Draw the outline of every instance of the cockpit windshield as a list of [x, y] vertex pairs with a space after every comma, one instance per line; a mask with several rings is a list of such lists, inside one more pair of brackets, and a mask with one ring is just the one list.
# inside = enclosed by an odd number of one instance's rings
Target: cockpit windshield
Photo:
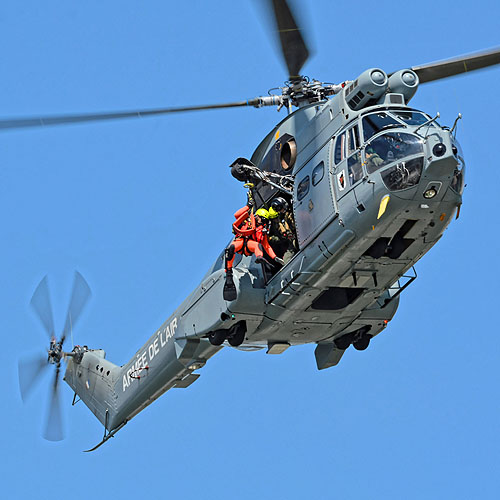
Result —
[[389, 164], [407, 157], [423, 153], [423, 146], [422, 142], [418, 137], [406, 133], [396, 132], [391, 132], [378, 137], [372, 141], [366, 146], [365, 151], [366, 164], [368, 173], [372, 173], [381, 168]]
[[395, 127], [404, 127], [404, 125], [396, 120], [388, 114], [384, 112], [377, 112], [364, 116], [362, 120], [364, 141], [367, 141], [371, 137], [381, 131], [388, 128]]

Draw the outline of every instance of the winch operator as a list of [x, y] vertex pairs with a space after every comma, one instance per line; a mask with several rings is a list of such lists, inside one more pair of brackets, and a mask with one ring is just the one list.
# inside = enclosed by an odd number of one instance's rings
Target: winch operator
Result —
[[283, 197], [278, 197], [273, 200], [269, 209], [270, 226], [269, 237], [269, 241], [275, 251], [283, 260], [285, 264], [289, 262], [297, 251], [295, 240], [295, 226], [291, 212], [288, 207], [287, 201]]

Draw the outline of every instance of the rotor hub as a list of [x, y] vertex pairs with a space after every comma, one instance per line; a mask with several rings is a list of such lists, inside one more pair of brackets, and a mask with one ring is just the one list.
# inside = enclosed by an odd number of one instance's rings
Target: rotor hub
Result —
[[59, 365], [61, 360], [64, 355], [62, 348], [62, 342], [57, 342], [55, 338], [53, 338], [50, 343], [50, 346], [48, 350], [48, 363], [53, 364]]

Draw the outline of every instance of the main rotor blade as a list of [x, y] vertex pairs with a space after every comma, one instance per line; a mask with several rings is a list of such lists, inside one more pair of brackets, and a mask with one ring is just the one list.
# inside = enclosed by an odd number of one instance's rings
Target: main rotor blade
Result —
[[273, 10], [281, 44], [283, 55], [288, 68], [289, 76], [290, 80], [298, 79], [301, 69], [309, 57], [309, 50], [300, 31], [302, 31], [293, 15], [287, 0], [271, 0]]
[[61, 340], [61, 345], [74, 326], [89, 299], [91, 295], [91, 291], [89, 286], [83, 277], [79, 272], [75, 271], [73, 286], [70, 301], [67, 312], [65, 323]]
[[4, 119], [0, 120], [0, 130], [48, 126], [112, 120], [135, 118], [141, 118], [158, 115], [193, 111], [217, 109], [250, 106], [257, 106], [261, 100], [257, 98], [231, 103], [165, 108], [117, 112], [108, 112], [92, 114], [64, 115], [56, 116], [34, 117], [15, 119]]
[[39, 355], [30, 359], [20, 359], [18, 363], [19, 386], [20, 386], [21, 397], [24, 402], [40, 379], [43, 371], [48, 365], [47, 356], [41, 356]]
[[488, 67], [493, 65], [500, 64], [500, 48], [496, 48], [470, 54], [432, 63], [414, 67], [410, 69], [416, 72], [421, 83], [425, 83]]
[[43, 436], [46, 439], [50, 441], [59, 441], [64, 438], [59, 390], [58, 385], [60, 368], [58, 365], [57, 367], [51, 394], [51, 398], [46, 426]]
[[54, 325], [52, 309], [49, 290], [48, 287], [48, 279], [46, 275], [41, 281], [34, 292], [30, 303], [40, 320], [50, 338], [54, 336]]

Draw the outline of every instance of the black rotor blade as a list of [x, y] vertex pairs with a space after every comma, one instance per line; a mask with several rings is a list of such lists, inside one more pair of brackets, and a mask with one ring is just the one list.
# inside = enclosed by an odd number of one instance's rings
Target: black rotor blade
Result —
[[271, 0], [273, 10], [280, 40], [283, 55], [288, 68], [289, 76], [290, 80], [299, 79], [300, 71], [307, 60], [309, 56], [309, 51], [301, 32], [302, 30], [295, 19], [288, 3], [286, 0]]
[[484, 51], [457, 57], [445, 60], [414, 67], [410, 69], [416, 72], [421, 83], [425, 83], [477, 70], [498, 64], [500, 64], [500, 48], [495, 48]]
[[64, 439], [61, 408], [58, 384], [59, 380], [60, 367], [58, 364], [55, 374], [54, 382], [51, 393], [51, 397], [46, 426], [43, 436], [46, 439], [50, 441], [59, 441]]
[[135, 118], [141, 118], [158, 115], [193, 111], [217, 109], [250, 106], [254, 106], [259, 103], [259, 99], [248, 100], [230, 103], [179, 107], [162, 108], [156, 109], [127, 111], [121, 112], [107, 112], [92, 114], [64, 115], [59, 116], [31, 117], [15, 119], [0, 119], [0, 130], [48, 126], [112, 120]]
[[65, 339], [74, 326], [89, 299], [91, 295], [91, 291], [89, 286], [83, 277], [79, 272], [75, 271], [74, 280], [69, 304], [62, 336], [60, 342], [62, 346]]
[[52, 309], [49, 290], [48, 287], [48, 279], [46, 275], [38, 285], [31, 299], [30, 303], [36, 313], [50, 338], [54, 336], [54, 325]]
[[43, 371], [48, 366], [47, 357], [39, 355], [29, 359], [20, 359], [18, 363], [19, 386], [20, 386], [21, 397], [24, 402], [40, 379]]

